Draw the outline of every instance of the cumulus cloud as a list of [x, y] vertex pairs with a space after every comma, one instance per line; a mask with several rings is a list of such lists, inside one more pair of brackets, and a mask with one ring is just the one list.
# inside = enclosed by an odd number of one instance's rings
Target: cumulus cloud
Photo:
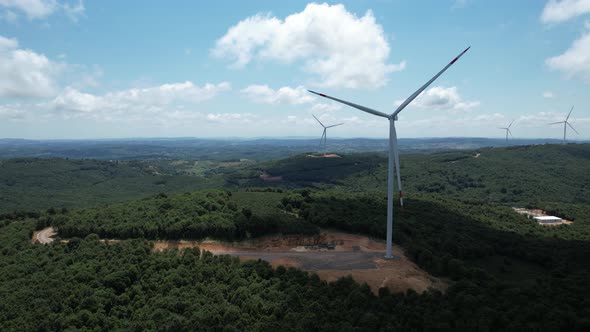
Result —
[[45, 17], [51, 15], [58, 7], [58, 3], [54, 0], [0, 0], [0, 6], [17, 10], [23, 12], [30, 19], [36, 19]]
[[334, 103], [316, 103], [311, 107], [311, 111], [314, 112], [332, 112], [338, 110], [339, 110], [343, 107], [341, 105]]
[[560, 23], [581, 15], [585, 14], [590, 13], [590, 0], [549, 0], [546, 4], [541, 15], [541, 21], [544, 23]]
[[250, 113], [209, 113], [206, 117], [209, 122], [220, 123], [236, 122], [241, 123], [251, 123], [258, 117]]
[[554, 98], [554, 96], [553, 92], [549, 91], [545, 91], [545, 93], [544, 91], [542, 95], [543, 97], [544, 98], [549, 99]]
[[[532, 114], [521, 115], [518, 119], [519, 125], [533, 127], [543, 127], [547, 126], [547, 124], [555, 122], [564, 121], [568, 114], [570, 109], [565, 107], [563, 112], [540, 112]], [[575, 116], [575, 109], [568, 121], [572, 122]], [[587, 118], [580, 118], [575, 120], [577, 122], [584, 122]]]
[[315, 99], [304, 87], [300, 86], [293, 88], [287, 86], [279, 88], [278, 90], [274, 90], [266, 85], [251, 85], [246, 88], [241, 90], [241, 93], [248, 97], [251, 100], [257, 103], [270, 104], [290, 104], [295, 105], [309, 103], [315, 100]]
[[[477, 101], [465, 101], [459, 94], [456, 87], [449, 87], [435, 86], [421, 93], [408, 107], [412, 107], [422, 109], [429, 109], [448, 110], [458, 112], [464, 112], [469, 111], [481, 104]], [[403, 100], [399, 100], [395, 102], [396, 107], [403, 103]]]
[[390, 48], [382, 28], [377, 22], [372, 12], [368, 11], [361, 18], [347, 11], [343, 5], [332, 5], [311, 3], [301, 12], [287, 16], [284, 20], [270, 15], [259, 14], [245, 19], [230, 28], [224, 36], [217, 40], [212, 52], [214, 56], [233, 59], [235, 67], [243, 67], [255, 59], [262, 60], [274, 60], [285, 63], [291, 63], [295, 61], [302, 61], [304, 70], [316, 76], [319, 81], [317, 85], [326, 87], [371, 88], [382, 86], [387, 82], [388, 74], [405, 69], [405, 61], [395, 65], [388, 63]]
[[76, 3], [61, 3], [55, 0], [0, 0], [0, 7], [6, 8], [5, 9], [4, 17], [6, 18], [8, 14], [13, 23], [17, 18], [17, 14], [13, 11], [17, 11], [25, 15], [29, 19], [42, 19], [47, 17], [58, 11], [62, 10], [69, 18], [75, 21], [83, 14], [85, 9], [82, 0], [80, 0]]
[[15, 23], [18, 19], [18, 15], [12, 11], [10, 10], [6, 10], [2, 13], [0, 13], [0, 19], [1, 19], [9, 23]]
[[570, 48], [560, 55], [546, 59], [545, 63], [550, 69], [560, 71], [570, 77], [578, 75], [590, 80], [590, 31], [585, 33], [578, 39], [574, 41]]
[[105, 113], [152, 112], [163, 111], [166, 107], [179, 102], [198, 103], [213, 98], [219, 93], [230, 89], [229, 83], [225, 82], [217, 84], [212, 84], [208, 83], [201, 87], [196, 86], [193, 82], [188, 81], [183, 83], [179, 83], [165, 84], [154, 87], [139, 89], [131, 89], [108, 93], [100, 96], [81, 92], [69, 86], [50, 102], [52, 108], [59, 111], [79, 113]]
[[0, 105], [0, 119], [18, 120], [23, 119], [24, 119], [26, 114], [25, 113], [22, 106], [20, 105]]
[[64, 65], [49, 60], [45, 55], [37, 53], [31, 50], [18, 48], [18, 40], [0, 36], [0, 97], [47, 97], [53, 95], [56, 89], [55, 82], [56, 76], [62, 69]]
[[77, 22], [79, 18], [83, 15], [84, 15], [85, 9], [84, 5], [82, 1], [83, 0], [79, 0], [76, 4], [63, 4], [62, 8], [67, 17], [69, 17], [72, 21]]

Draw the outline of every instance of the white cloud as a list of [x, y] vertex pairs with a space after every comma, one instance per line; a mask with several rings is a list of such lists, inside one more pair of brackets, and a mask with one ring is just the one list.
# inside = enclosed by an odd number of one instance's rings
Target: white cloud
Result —
[[544, 98], [549, 99], [554, 98], [554, 95], [552, 91], [544, 91], [542, 95], [543, 97]]
[[266, 85], [251, 85], [246, 88], [241, 90], [241, 93], [247, 96], [251, 100], [257, 103], [270, 104], [290, 104], [295, 105], [309, 103], [315, 100], [315, 99], [304, 87], [300, 86], [293, 88], [285, 86], [275, 90]]
[[334, 103], [316, 103], [311, 107], [311, 111], [314, 112], [332, 112], [338, 110], [339, 110], [343, 107], [341, 105]]
[[245, 124], [251, 123], [259, 117], [250, 113], [209, 113], [206, 117], [209, 122], [220, 123], [231, 123], [229, 122], [238, 123], [247, 123]]
[[0, 6], [7, 8], [10, 8], [18, 10], [26, 14], [29, 19], [34, 19], [43, 18], [50, 15], [58, 8], [58, 3], [54, 0], [0, 0]]
[[18, 41], [0, 36], [0, 97], [47, 97], [53, 95], [56, 89], [55, 84], [56, 75], [63, 69], [63, 65], [49, 60], [45, 55], [36, 53], [30, 50], [18, 48]]
[[18, 19], [18, 15], [12, 11], [10, 10], [5, 10], [4, 12], [0, 14], [0, 19], [1, 19], [9, 23], [15, 23]]
[[[550, 123], [564, 121], [566, 118], [570, 110], [568, 107], [565, 107], [563, 112], [540, 112], [533, 114], [522, 115], [518, 118], [518, 122], [523, 124], [523, 126], [536, 127], [545, 127]], [[576, 123], [581, 122], [587, 122], [590, 118], [576, 118], [576, 113], [575, 108], [570, 117], [569, 121], [573, 124], [574, 118]]]
[[230, 89], [229, 83], [225, 82], [214, 84], [207, 83], [203, 87], [199, 87], [188, 81], [183, 83], [179, 83], [165, 84], [154, 87], [139, 89], [131, 89], [108, 93], [104, 95], [100, 96], [81, 92], [73, 88], [68, 87], [49, 103], [52, 108], [59, 111], [79, 113], [103, 113], [107, 114], [120, 113], [135, 113], [158, 112], [164, 111], [169, 107], [181, 102], [192, 103], [198, 103], [213, 98], [219, 93]]
[[[429, 109], [448, 110], [458, 112], [467, 112], [480, 105], [480, 102], [476, 101], [465, 101], [459, 94], [456, 87], [449, 87], [435, 86], [421, 93], [408, 107], [412, 107], [422, 109]], [[403, 100], [399, 100], [395, 102], [396, 107], [403, 103]]]
[[368, 11], [361, 18], [347, 11], [343, 5], [332, 5], [311, 3], [301, 12], [287, 16], [284, 20], [268, 15], [259, 14], [245, 19], [230, 28], [224, 36], [217, 40], [212, 52], [215, 56], [233, 59], [235, 67], [243, 67], [254, 59], [263, 60], [275, 60], [285, 63], [291, 63], [295, 61], [302, 61], [304, 70], [316, 76], [319, 81], [317, 85], [326, 87], [371, 88], [383, 86], [387, 81], [388, 74], [405, 69], [405, 60], [398, 64], [388, 64], [390, 49], [382, 28], [377, 22], [372, 12]]
[[9, 15], [12, 22], [16, 21], [17, 17], [16, 13], [12, 10], [15, 10], [27, 16], [28, 19], [42, 19], [47, 17], [58, 11], [62, 10], [72, 21], [76, 21], [84, 12], [85, 8], [82, 0], [80, 0], [76, 3], [60, 3], [55, 0], [0, 0], [0, 7], [4, 7], [6, 9], [4, 15], [5, 19]]
[[62, 5], [64, 12], [72, 21], [77, 22], [79, 18], [80, 17], [84, 15], [85, 9], [84, 5], [82, 0], [79, 0], [77, 4], [70, 4], [66, 3]]
[[15, 39], [7, 38], [0, 35], [0, 52], [2, 51], [14, 49], [18, 47], [18, 41]]
[[20, 105], [0, 105], [0, 119], [18, 120], [23, 119], [24, 119], [26, 114], [25, 113], [22, 106]]
[[551, 69], [560, 71], [564, 73], [569, 77], [577, 75], [590, 79], [590, 32], [586, 32], [578, 39], [574, 41], [570, 48], [560, 55], [546, 59], [545, 64]]
[[568, 20], [575, 17], [585, 14], [590, 13], [590, 0], [563, 0], [559, 1], [555, 0], [551, 0], [546, 3], [541, 16], [541, 21], [544, 23], [560, 23]]

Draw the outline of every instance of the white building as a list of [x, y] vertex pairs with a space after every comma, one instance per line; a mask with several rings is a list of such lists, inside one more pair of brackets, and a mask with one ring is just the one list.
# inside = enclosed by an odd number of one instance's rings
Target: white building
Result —
[[534, 216], [533, 219], [540, 223], [553, 223], [562, 222], [562, 219], [558, 217], [554, 216]]

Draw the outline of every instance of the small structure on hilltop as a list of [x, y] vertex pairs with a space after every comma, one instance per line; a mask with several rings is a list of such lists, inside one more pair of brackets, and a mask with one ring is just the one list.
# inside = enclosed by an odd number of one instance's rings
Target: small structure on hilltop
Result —
[[513, 210], [519, 214], [525, 215], [528, 219], [532, 218], [541, 225], [555, 225], [568, 224], [572, 224], [573, 222], [564, 219], [560, 217], [547, 215], [545, 211], [538, 209], [533, 209], [519, 208], [513, 207]]

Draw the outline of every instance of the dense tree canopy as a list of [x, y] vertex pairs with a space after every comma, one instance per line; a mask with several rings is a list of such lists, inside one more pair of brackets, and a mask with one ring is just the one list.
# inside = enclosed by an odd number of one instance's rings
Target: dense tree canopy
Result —
[[[402, 163], [409, 194], [403, 209], [395, 205], [394, 240], [415, 263], [432, 274], [449, 280], [449, 289], [444, 293], [434, 290], [393, 294], [382, 288], [377, 295], [348, 277], [333, 283], [321, 282], [317, 276], [294, 269], [272, 268], [262, 261], [242, 263], [228, 256], [214, 256], [198, 249], [153, 252], [149, 239], [208, 238], [235, 240], [271, 233], [315, 233], [320, 228], [333, 228], [385, 238], [385, 198], [382, 162], [369, 160], [372, 168], [356, 169], [355, 161], [318, 159], [305, 174], [298, 174], [296, 165], [307, 157], [268, 164], [285, 173], [284, 182], [234, 190], [208, 190], [177, 194], [160, 194], [123, 203], [79, 209], [51, 208], [41, 211], [3, 213], [0, 220], [0, 330], [86, 330], [351, 331], [397, 330], [406, 331], [590, 331], [590, 206], [587, 202], [589, 146], [499, 148], [495, 149], [406, 157]], [[544, 227], [511, 211], [511, 205], [530, 205], [575, 221], [572, 225]], [[33, 230], [53, 224], [69, 242], [44, 246], [29, 243]], [[251, 168], [230, 176], [238, 184], [255, 184], [256, 173], [269, 170]], [[99, 237], [128, 239], [114, 244], [99, 242]], [[324, 173], [331, 175], [321, 182]]]

